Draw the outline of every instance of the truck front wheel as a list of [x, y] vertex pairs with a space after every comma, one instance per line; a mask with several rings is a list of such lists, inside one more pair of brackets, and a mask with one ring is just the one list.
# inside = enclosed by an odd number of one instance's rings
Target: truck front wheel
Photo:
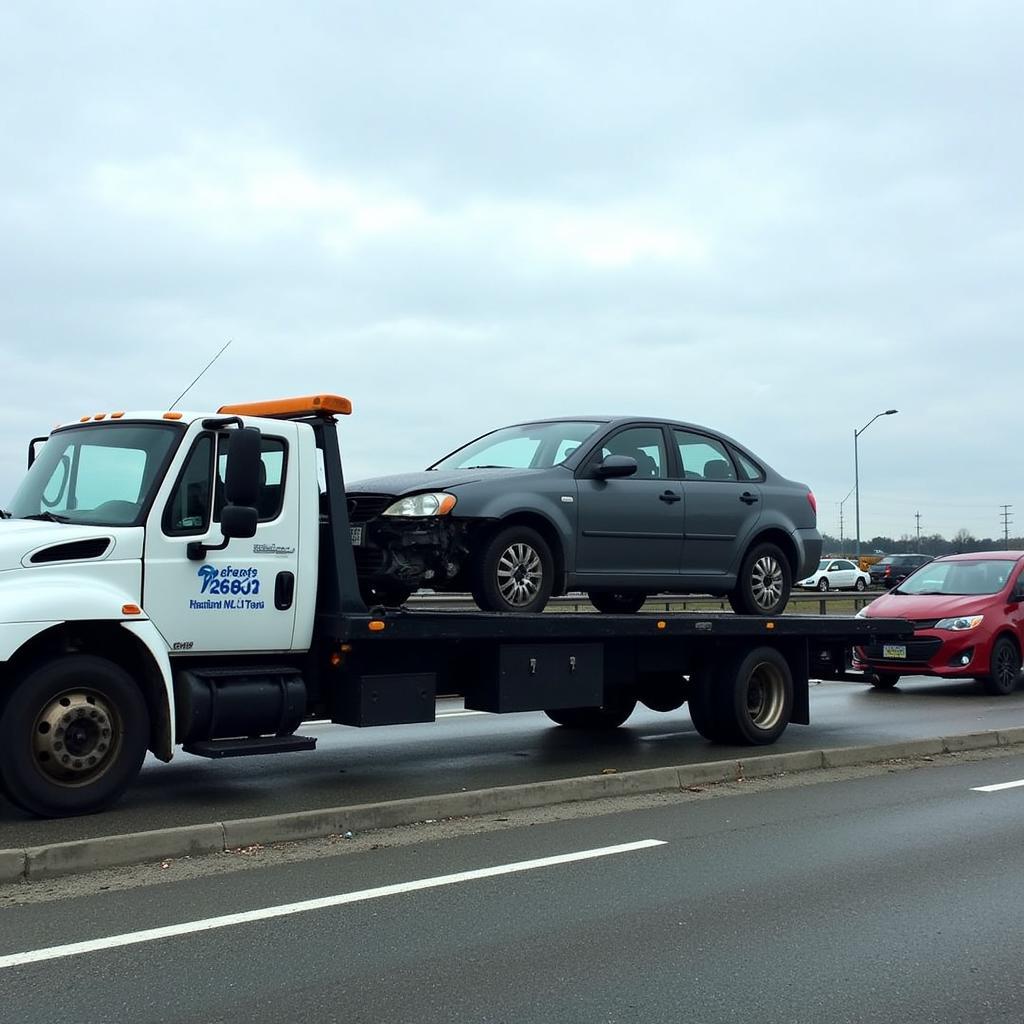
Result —
[[121, 667], [105, 659], [90, 655], [69, 655], [31, 670], [16, 684], [0, 719], [0, 785], [14, 803], [34, 814], [51, 818], [94, 812], [115, 801], [137, 777], [148, 745], [149, 719], [146, 702], [131, 677]]

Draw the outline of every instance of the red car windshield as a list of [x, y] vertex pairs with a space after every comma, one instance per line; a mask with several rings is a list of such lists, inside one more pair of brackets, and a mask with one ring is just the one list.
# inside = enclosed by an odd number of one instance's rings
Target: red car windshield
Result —
[[905, 594], [970, 595], [996, 594], [1005, 586], [1017, 562], [1009, 559], [973, 559], [950, 561], [934, 561], [923, 567], [901, 583], [897, 592]]

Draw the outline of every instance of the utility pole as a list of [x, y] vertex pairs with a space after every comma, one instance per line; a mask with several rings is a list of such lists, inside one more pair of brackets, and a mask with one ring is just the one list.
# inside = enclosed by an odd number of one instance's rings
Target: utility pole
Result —
[[1011, 512], [1013, 506], [1010, 504], [1004, 504], [1000, 506], [1002, 510], [1001, 516], [1003, 522], [1004, 542], [1008, 548], [1009, 530], [1009, 525], [1012, 517]]
[[917, 553], [920, 553], [921, 547], [920, 543], [921, 529], [921, 523], [920, 525], [921, 515], [919, 511], [915, 513], [917, 542]]

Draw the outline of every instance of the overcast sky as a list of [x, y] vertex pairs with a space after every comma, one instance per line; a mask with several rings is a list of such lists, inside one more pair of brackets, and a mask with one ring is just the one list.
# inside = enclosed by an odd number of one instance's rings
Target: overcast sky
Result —
[[[820, 529], [838, 534], [838, 504], [854, 486], [853, 430], [894, 405], [860, 440], [862, 535], [912, 533], [919, 510], [923, 532], [1000, 534], [1000, 504], [1014, 504], [1016, 532], [1024, 532], [1023, 391], [1024, 254], [1021, 42], [1024, 8], [1019, 2], [697, 3], [506, 2], [58, 3], [13, 1], [0, 6], [0, 500], [9, 498], [22, 472], [27, 439], [88, 412], [166, 407], [228, 338], [234, 343], [182, 405], [191, 408], [326, 390], [354, 400], [342, 437], [348, 478], [419, 468], [485, 429], [534, 417], [599, 412], [666, 415], [723, 429], [818, 494]], [[847, 536], [853, 532], [853, 498], [844, 505]]]

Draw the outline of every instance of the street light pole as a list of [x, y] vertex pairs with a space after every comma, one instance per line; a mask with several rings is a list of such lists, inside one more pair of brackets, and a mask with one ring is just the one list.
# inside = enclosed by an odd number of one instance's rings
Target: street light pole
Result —
[[859, 569], [860, 547], [860, 516], [859, 493], [859, 474], [858, 437], [880, 417], [896, 414], [899, 410], [891, 409], [876, 414], [864, 427], [854, 431], [855, 467], [855, 483], [854, 487], [855, 493], [856, 531], [856, 557]]

